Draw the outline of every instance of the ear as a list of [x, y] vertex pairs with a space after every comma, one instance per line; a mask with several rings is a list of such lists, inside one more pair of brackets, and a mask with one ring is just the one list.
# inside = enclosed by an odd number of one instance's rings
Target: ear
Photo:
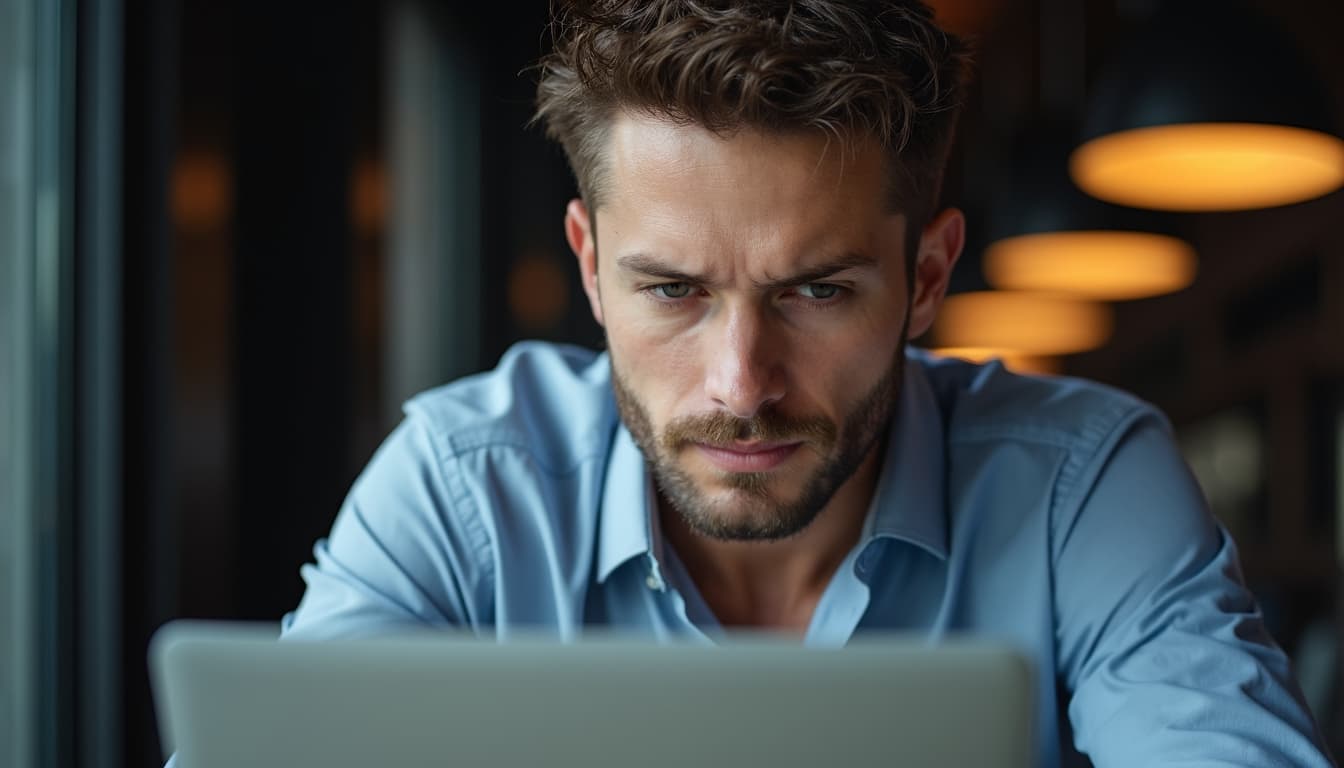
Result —
[[599, 289], [597, 281], [596, 246], [594, 234], [591, 230], [591, 219], [582, 199], [577, 198], [570, 201], [566, 209], [565, 222], [565, 231], [568, 242], [578, 261], [583, 289], [588, 298], [591, 311], [597, 323], [605, 328]]
[[913, 277], [914, 281], [908, 338], [913, 339], [923, 335], [931, 326], [946, 293], [952, 271], [962, 251], [965, 241], [965, 222], [963, 213], [954, 207], [941, 212], [924, 228], [920, 238]]

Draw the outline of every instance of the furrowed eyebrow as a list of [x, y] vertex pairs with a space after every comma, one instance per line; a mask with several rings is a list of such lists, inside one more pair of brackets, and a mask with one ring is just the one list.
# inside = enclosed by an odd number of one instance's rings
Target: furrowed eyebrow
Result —
[[669, 267], [651, 255], [637, 253], [622, 256], [616, 259], [617, 266], [624, 270], [662, 279], [693, 284], [703, 284], [707, 282], [707, 278], [703, 276], [698, 276]]
[[[851, 251], [834, 260], [789, 277], [765, 282], [753, 281], [754, 288], [763, 289], [774, 289], [789, 288], [823, 280], [845, 270], [875, 266], [878, 262], [870, 256]], [[698, 285], [710, 283], [707, 277], [686, 272], [669, 267], [656, 258], [647, 254], [637, 253], [618, 257], [615, 262], [621, 269], [661, 279]]]
[[794, 287], [824, 280], [838, 273], [851, 269], [875, 267], [878, 261], [868, 255], [855, 252], [850, 252], [836, 259], [789, 277], [762, 283], [755, 283], [756, 287], [764, 289], [777, 289]]

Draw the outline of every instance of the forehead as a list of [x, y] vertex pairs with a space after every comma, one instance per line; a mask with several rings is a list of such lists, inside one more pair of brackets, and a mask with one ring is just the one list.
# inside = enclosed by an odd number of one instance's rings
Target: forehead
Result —
[[741, 128], [718, 133], [697, 124], [685, 124], [643, 114], [619, 113], [607, 138], [607, 164], [618, 187], [622, 179], [635, 177], [644, 184], [655, 178], [674, 183], [690, 178], [705, 183], [755, 184], [783, 192], [805, 187], [814, 195], [834, 196], [847, 191], [881, 191], [883, 186], [884, 152], [874, 139], [843, 140], [819, 131], [779, 133], [753, 128]]
[[668, 234], [793, 241], [847, 231], [870, 230], [891, 215], [887, 205], [884, 153], [876, 141], [841, 141], [821, 133], [769, 133], [747, 128], [719, 134], [698, 125], [683, 125], [658, 118], [623, 114], [613, 124], [607, 147], [607, 192], [598, 208], [619, 230], [668, 230]]

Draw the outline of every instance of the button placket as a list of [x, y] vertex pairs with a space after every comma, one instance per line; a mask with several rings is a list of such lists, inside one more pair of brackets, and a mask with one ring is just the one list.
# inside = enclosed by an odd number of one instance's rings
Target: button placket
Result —
[[651, 554], [648, 555], [646, 564], [648, 570], [645, 581], [647, 587], [651, 590], [662, 593], [667, 591], [666, 583], [661, 574], [657, 560]]

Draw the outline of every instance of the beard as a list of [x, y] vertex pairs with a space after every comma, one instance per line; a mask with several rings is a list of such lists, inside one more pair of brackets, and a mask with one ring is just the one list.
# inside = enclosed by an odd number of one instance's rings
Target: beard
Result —
[[[900, 391], [904, 367], [904, 329], [894, 359], [880, 379], [847, 412], [839, 425], [824, 417], [790, 417], [770, 407], [745, 420], [723, 412], [676, 418], [658, 435], [647, 410], [612, 362], [613, 389], [620, 416], [643, 454], [662, 496], [673, 506], [693, 531], [720, 541], [773, 541], [791, 537], [808, 527], [870, 453], [889, 422]], [[791, 498], [780, 498], [771, 487], [784, 477], [766, 472], [719, 472], [717, 478], [725, 490], [716, 498], [685, 470], [676, 457], [697, 444], [722, 445], [735, 441], [800, 442], [799, 451], [813, 451], [821, 462], [802, 482], [801, 490]]]

